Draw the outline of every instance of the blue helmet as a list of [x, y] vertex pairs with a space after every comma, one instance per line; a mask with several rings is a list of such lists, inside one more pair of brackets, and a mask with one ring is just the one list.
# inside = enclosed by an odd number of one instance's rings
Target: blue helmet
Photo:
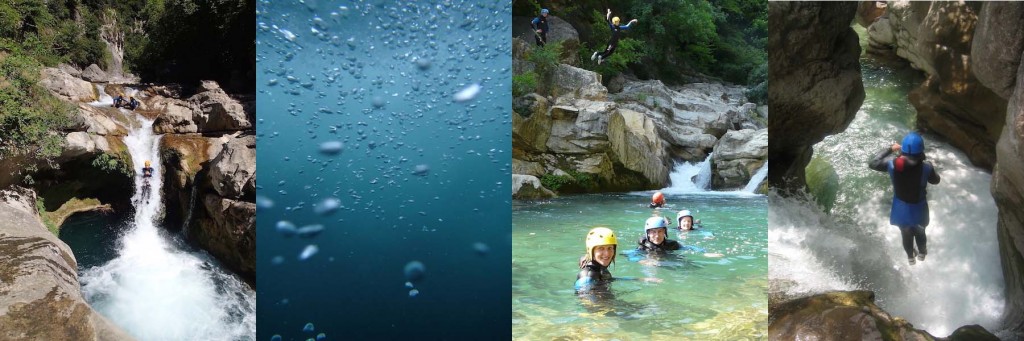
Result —
[[924, 149], [924, 142], [923, 138], [919, 134], [915, 132], [911, 132], [903, 138], [901, 145], [901, 151], [903, 154], [916, 155], [923, 153]]
[[646, 220], [645, 225], [645, 231], [647, 230], [661, 228], [667, 228], [666, 220], [662, 217], [651, 217]]
[[543, 9], [541, 9], [541, 14], [548, 14], [549, 12], [549, 10], [545, 8]]

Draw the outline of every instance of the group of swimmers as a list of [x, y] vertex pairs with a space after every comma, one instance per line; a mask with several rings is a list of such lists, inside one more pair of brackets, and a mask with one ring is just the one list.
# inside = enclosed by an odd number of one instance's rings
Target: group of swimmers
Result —
[[[590, 230], [585, 238], [586, 254], [579, 260], [579, 271], [575, 285], [577, 292], [585, 292], [604, 285], [614, 279], [607, 268], [614, 263], [617, 251], [618, 241], [614, 231], [606, 227], [597, 227]], [[637, 252], [660, 254], [691, 247], [685, 247], [677, 241], [668, 239], [667, 235], [670, 222], [668, 218], [656, 215], [645, 220], [644, 234], [638, 241]], [[699, 228], [699, 220], [695, 221], [691, 212], [685, 209], [678, 212], [676, 217], [677, 225], [676, 230], [683, 232], [689, 232]], [[661, 192], [656, 192], [652, 198], [651, 208], [661, 208], [665, 203], [665, 198]]]

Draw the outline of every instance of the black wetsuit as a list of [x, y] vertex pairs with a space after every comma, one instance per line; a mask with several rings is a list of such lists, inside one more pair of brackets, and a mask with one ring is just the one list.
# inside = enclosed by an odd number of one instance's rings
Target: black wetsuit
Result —
[[142, 169], [143, 175], [143, 177], [146, 178], [152, 177], [152, 174], [154, 170], [152, 167], [145, 167]]
[[[531, 21], [531, 27], [534, 33], [534, 37], [537, 45], [542, 47], [546, 44], [547, 40], [547, 35], [549, 28], [546, 16], [540, 15]], [[535, 32], [539, 29], [542, 32]]]
[[629, 29], [630, 25], [617, 25], [613, 24], [611, 20], [606, 16], [606, 21], [609, 26], [611, 30], [611, 38], [606, 49], [601, 53], [597, 55], [602, 59], [608, 59], [615, 51], [617, 47], [620, 36], [622, 31]]
[[638, 242], [638, 246], [637, 250], [643, 251], [654, 252], [663, 252], [675, 250], [679, 250], [681, 246], [677, 241], [665, 239], [661, 244], [655, 244], [646, 237], [642, 237]]
[[136, 99], [132, 98], [131, 98], [127, 106], [130, 110], [134, 110], [139, 106], [139, 102]]
[[592, 291], [603, 291], [607, 290], [607, 285], [614, 279], [606, 267], [594, 261], [587, 261], [581, 258], [580, 268], [575, 285], [576, 293], [582, 293]]
[[125, 105], [125, 99], [121, 96], [119, 96], [115, 98], [113, 103], [114, 107], [120, 107]]
[[655, 203], [653, 202], [649, 204], [649, 208], [653, 208], [652, 209], [656, 208], [660, 208], [665, 204], [661, 203]]
[[936, 184], [940, 183], [940, 178], [932, 165], [926, 161], [923, 153], [919, 155], [902, 155], [890, 158], [894, 153], [891, 149], [887, 148], [875, 156], [869, 163], [869, 167], [874, 170], [889, 173], [894, 191], [893, 205], [890, 215], [890, 223], [899, 227], [901, 231], [903, 246], [909, 258], [914, 258], [914, 244], [915, 240], [920, 254], [927, 254], [927, 241], [925, 229], [929, 222], [929, 212], [926, 199], [926, 184]]

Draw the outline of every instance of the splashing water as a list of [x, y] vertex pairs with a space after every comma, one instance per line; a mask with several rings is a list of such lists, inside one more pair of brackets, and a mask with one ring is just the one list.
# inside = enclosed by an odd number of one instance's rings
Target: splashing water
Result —
[[864, 81], [867, 98], [850, 127], [843, 133], [829, 137], [815, 146], [816, 158], [833, 169], [840, 180], [836, 192], [836, 201], [831, 215], [826, 214], [809, 198], [783, 198], [771, 194], [769, 209], [769, 241], [771, 246], [769, 276], [790, 295], [804, 295], [833, 290], [869, 289], [876, 292], [878, 304], [895, 316], [904, 317], [916, 327], [938, 336], [947, 335], [962, 325], [979, 324], [994, 331], [1004, 308], [1003, 284], [996, 234], [996, 207], [989, 191], [991, 175], [971, 165], [963, 153], [929, 135], [925, 135], [927, 156], [942, 177], [941, 184], [927, 186], [931, 223], [927, 229], [929, 257], [911, 267], [903, 250], [899, 229], [889, 224], [888, 218], [892, 200], [892, 191], [887, 174], [867, 169], [867, 161], [884, 147], [899, 139], [911, 129], [914, 111], [905, 98], [913, 82], [902, 82], [894, 71], [866, 63], [864, 67]]
[[[141, 190], [137, 190], [132, 199], [135, 210], [131, 228], [120, 238], [117, 257], [103, 265], [84, 270], [81, 276], [83, 294], [92, 307], [140, 340], [205, 340], [216, 339], [255, 340], [255, 293], [234, 276], [221, 270], [208, 255], [183, 250], [183, 243], [162, 234], [158, 226], [162, 208], [162, 180], [157, 169], [156, 176], [144, 180], [141, 175], [135, 176], [135, 188], [140, 189], [147, 180], [152, 188], [146, 201]], [[158, 165], [159, 137], [152, 134], [152, 121], [137, 116], [138, 125], [134, 125], [124, 141], [131, 155], [134, 169], [140, 170], [144, 160], [151, 160]]]
[[768, 170], [768, 162], [765, 162], [765, 164], [761, 166], [757, 172], [753, 175], [748, 183], [743, 190], [745, 192], [754, 193], [762, 182], [766, 178]]
[[707, 192], [710, 187], [712, 173], [711, 164], [713, 153], [711, 153], [702, 161], [698, 163], [693, 163], [687, 162], [677, 163], [670, 174], [671, 186], [661, 190], [666, 194], [679, 194]]

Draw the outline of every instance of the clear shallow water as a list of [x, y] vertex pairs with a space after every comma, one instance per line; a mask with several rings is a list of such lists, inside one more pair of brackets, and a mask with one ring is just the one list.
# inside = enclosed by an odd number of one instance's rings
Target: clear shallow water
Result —
[[[323, 2], [263, 2], [258, 3], [257, 26], [258, 153], [260, 212], [257, 221], [257, 286], [260, 292], [258, 339], [281, 335], [284, 339], [304, 340], [322, 332], [330, 339], [498, 339], [507, 337], [510, 315], [509, 307], [511, 111], [510, 3], [487, 1], [440, 1], [400, 3], [379, 1], [340, 4]], [[299, 227], [319, 223], [325, 230], [313, 238], [287, 237], [275, 230], [279, 221], [288, 221]], [[409, 288], [402, 270], [411, 260], [425, 264], [425, 275]], [[455, 94], [479, 85], [479, 93]], [[299, 258], [313, 244], [318, 252]], [[306, 323], [314, 324], [314, 332], [303, 332]]]
[[943, 182], [927, 186], [931, 223], [927, 229], [929, 254], [926, 260], [910, 267], [902, 247], [899, 229], [888, 224], [892, 193], [888, 174], [867, 169], [867, 162], [883, 148], [901, 140], [914, 124], [915, 112], [906, 95], [920, 80], [912, 70], [895, 70], [861, 59], [866, 98], [857, 116], [845, 132], [829, 137], [815, 146], [815, 159], [834, 168], [839, 181], [825, 190], [835, 195], [835, 204], [829, 216], [808, 199], [771, 197], [769, 209], [771, 257], [770, 278], [793, 281], [786, 289], [790, 294], [801, 295], [833, 290], [868, 289], [876, 292], [877, 302], [884, 309], [937, 336], [946, 336], [961, 325], [979, 324], [995, 332], [1003, 307], [1003, 282], [996, 238], [996, 208], [989, 191], [990, 174], [971, 165], [964, 154], [930, 134], [924, 134], [926, 155], [939, 171]]
[[[632, 194], [611, 194], [562, 197], [545, 202], [513, 204], [512, 298], [513, 302], [512, 334], [515, 339], [546, 340], [559, 338], [580, 339], [746, 339], [765, 338], [767, 334], [767, 204], [765, 196], [744, 196], [711, 192], [706, 194], [668, 195], [665, 214], [674, 218], [679, 209], [691, 209], [703, 224], [705, 232], [680, 233], [670, 229], [668, 238], [705, 249], [706, 253], [687, 251], [662, 259], [662, 266], [649, 266], [629, 261], [623, 253], [634, 249], [643, 232], [643, 222], [655, 211], [647, 207], [651, 192], [639, 192]], [[611, 227], [620, 240], [616, 262], [610, 269], [614, 277], [657, 277], [663, 282], [617, 281], [612, 283], [613, 300], [596, 304], [578, 298], [573, 290], [579, 257], [585, 253], [584, 237], [589, 229], [598, 226]]]

